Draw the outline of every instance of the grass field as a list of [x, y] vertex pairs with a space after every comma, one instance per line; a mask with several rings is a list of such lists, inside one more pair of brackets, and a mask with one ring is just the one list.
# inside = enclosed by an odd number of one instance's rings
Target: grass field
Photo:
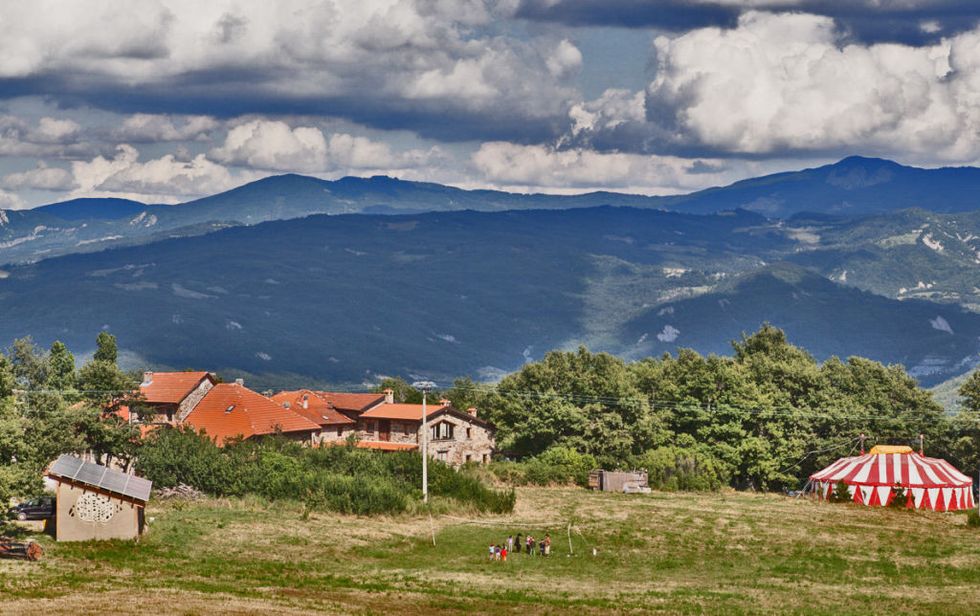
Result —
[[[520, 489], [515, 513], [504, 516], [453, 515], [358, 518], [314, 513], [305, 520], [301, 506], [250, 500], [207, 500], [195, 502], [152, 502], [147, 515], [154, 518], [150, 532], [139, 542], [56, 544], [44, 537], [45, 557], [40, 563], [0, 561], [0, 612], [7, 614], [149, 613], [170, 614], [444, 613], [467, 612], [538, 614], [566, 612], [591, 613], [663, 611], [673, 613], [968, 613], [980, 606], [980, 530], [966, 527], [964, 515], [879, 510], [746, 493], [621, 495], [592, 493], [576, 489]], [[507, 563], [487, 562], [486, 546], [516, 532], [553, 535], [553, 555], [547, 559], [514, 554]], [[572, 521], [573, 556], [568, 556], [568, 521]]]

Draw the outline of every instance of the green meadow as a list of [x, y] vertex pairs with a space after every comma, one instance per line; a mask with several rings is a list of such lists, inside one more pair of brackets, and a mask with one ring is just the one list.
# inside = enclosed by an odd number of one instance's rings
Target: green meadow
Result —
[[[0, 612], [21, 614], [118, 613], [236, 614], [389, 613], [621, 613], [638, 612], [695, 613], [968, 613], [980, 603], [980, 531], [966, 526], [966, 515], [872, 509], [749, 493], [618, 495], [574, 489], [520, 489], [514, 513], [505, 515], [466, 514], [436, 499], [431, 516], [419, 511], [392, 517], [359, 517], [305, 512], [301, 504], [270, 503], [255, 499], [208, 499], [197, 501], [152, 501], [149, 507], [150, 531], [138, 542], [57, 543], [40, 535], [46, 554], [40, 563], [0, 561]], [[506, 562], [489, 562], [486, 548], [513, 533], [552, 534], [551, 557], [512, 554]]]

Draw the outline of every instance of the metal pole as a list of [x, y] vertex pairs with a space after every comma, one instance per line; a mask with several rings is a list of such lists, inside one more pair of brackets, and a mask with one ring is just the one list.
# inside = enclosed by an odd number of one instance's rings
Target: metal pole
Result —
[[427, 470], [428, 454], [428, 435], [427, 412], [427, 393], [435, 388], [435, 383], [428, 381], [416, 381], [412, 386], [417, 390], [421, 391], [423, 395], [421, 426], [422, 474], [422, 480], [423, 502], [428, 503], [428, 474]]
[[428, 498], [428, 490], [427, 461], [428, 455], [427, 451], [428, 447], [427, 414], [427, 391], [423, 388], [422, 421], [422, 480], [423, 502], [427, 504]]

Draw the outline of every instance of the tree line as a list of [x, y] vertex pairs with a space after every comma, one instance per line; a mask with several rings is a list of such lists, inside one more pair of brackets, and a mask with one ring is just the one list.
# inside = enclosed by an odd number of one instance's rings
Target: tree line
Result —
[[[648, 469], [653, 487], [669, 489], [714, 489], [727, 485], [742, 489], [786, 490], [800, 487], [808, 475], [841, 456], [858, 452], [858, 434], [867, 435], [866, 443], [916, 444], [922, 434], [927, 455], [945, 457], [971, 476], [980, 464], [980, 370], [962, 384], [963, 410], [951, 416], [900, 366], [889, 366], [861, 357], [820, 361], [789, 342], [781, 329], [767, 325], [733, 343], [731, 356], [703, 355], [691, 350], [629, 362], [608, 354], [579, 350], [552, 352], [490, 386], [461, 377], [449, 389], [431, 394], [432, 399], [449, 398], [457, 408], [478, 407], [481, 416], [496, 425], [498, 450], [505, 461], [493, 464], [489, 470], [508, 483], [584, 482], [591, 467]], [[135, 390], [143, 374], [119, 369], [116, 338], [102, 331], [93, 357], [79, 368], [67, 347], [59, 341], [42, 350], [28, 338], [15, 341], [0, 357], [0, 501], [38, 491], [43, 470], [60, 452], [91, 452], [103, 463], [132, 464], [153, 439], [140, 439], [138, 429], [109, 412], [122, 403], [139, 407]], [[417, 403], [420, 395], [401, 379], [388, 379], [377, 389], [393, 388], [397, 399]]]

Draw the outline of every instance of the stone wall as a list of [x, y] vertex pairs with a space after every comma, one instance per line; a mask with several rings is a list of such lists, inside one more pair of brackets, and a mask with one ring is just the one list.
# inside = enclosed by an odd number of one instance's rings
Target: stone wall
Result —
[[454, 466], [458, 466], [468, 462], [482, 463], [489, 462], [494, 448], [494, 441], [492, 432], [485, 427], [475, 422], [466, 420], [451, 414], [444, 414], [429, 424], [430, 431], [433, 425], [444, 421], [453, 425], [453, 439], [430, 439], [428, 445], [430, 457], [444, 461]]
[[183, 400], [178, 407], [177, 418], [177, 422], [183, 422], [187, 416], [213, 387], [213, 384], [209, 378], [204, 378], [200, 384], [189, 394]]
[[355, 433], [356, 431], [353, 426], [349, 425], [340, 426], [340, 434], [338, 434], [337, 426], [324, 426], [317, 437], [314, 439], [316, 444], [327, 442], [340, 442], [345, 441], [350, 435]]

